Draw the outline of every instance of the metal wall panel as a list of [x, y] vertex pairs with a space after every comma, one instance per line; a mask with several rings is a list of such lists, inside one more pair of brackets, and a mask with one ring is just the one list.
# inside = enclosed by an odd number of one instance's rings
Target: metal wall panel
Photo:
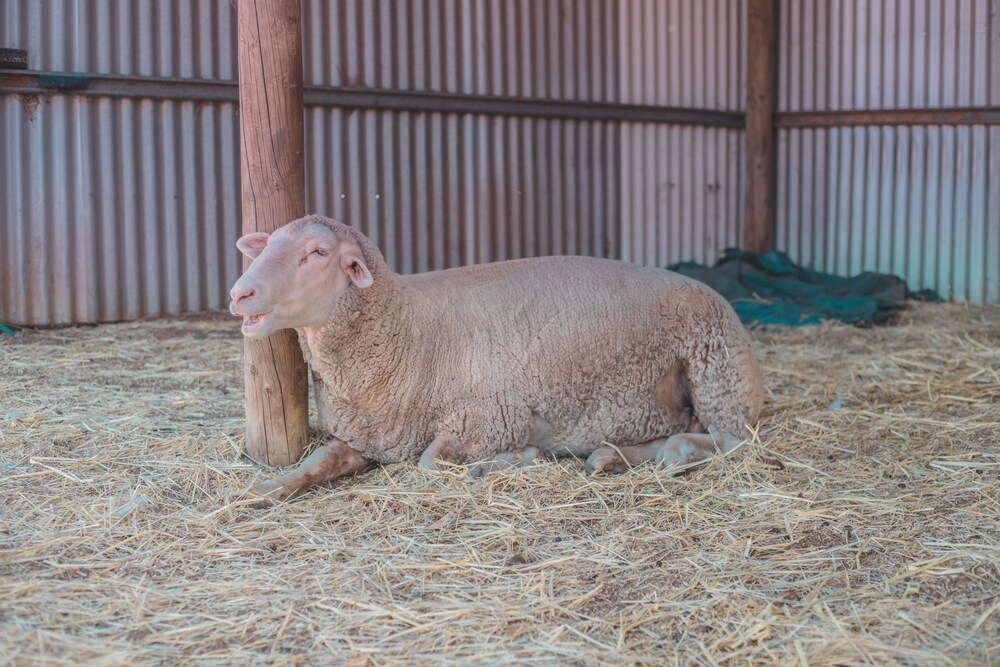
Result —
[[901, 275], [914, 288], [933, 288], [946, 297], [979, 303], [1000, 301], [1000, 128], [933, 126], [785, 130], [779, 134], [779, 184], [777, 245], [808, 266], [845, 276], [871, 270]]
[[0, 171], [5, 196], [0, 201], [0, 244], [4, 265], [0, 322], [53, 324], [131, 319], [142, 316], [223, 307], [228, 286], [240, 268], [233, 248], [239, 227], [238, 124], [235, 105], [59, 96], [41, 97], [0, 96], [0, 144], [6, 148]]
[[361, 87], [400, 90], [583, 101], [617, 102], [617, 4], [600, 0], [389, 0], [303, 0], [305, 85]]
[[[741, 157], [739, 130], [517, 116], [358, 110], [309, 105], [307, 109], [307, 210], [330, 214], [371, 234], [396, 270], [410, 272], [516, 257], [551, 254], [623, 255], [656, 264], [692, 256], [709, 262], [721, 247], [735, 242]], [[0, 233], [5, 263], [0, 322], [59, 323], [114, 320], [224, 306], [227, 288], [239, 271], [234, 245], [239, 224], [238, 125], [235, 104], [51, 94], [2, 97], [2, 141], [10, 148], [0, 162], [4, 196]], [[745, 0], [674, 0], [664, 5], [565, 0], [303, 1], [306, 84], [585, 102], [593, 101], [735, 109], [742, 105], [740, 51], [744, 30]], [[31, 70], [177, 79], [233, 80], [236, 73], [236, 15], [230, 1], [17, 0], [3, 4], [3, 45], [28, 49]], [[645, 47], [637, 56], [621, 54], [622, 19], [642, 27]], [[669, 32], [662, 45], [643, 23], [643, 16], [660, 20], [652, 28]], [[684, 56], [668, 73], [659, 61], [674, 51]], [[691, 35], [702, 35], [716, 46], [692, 50]], [[668, 92], [650, 92], [663, 78]], [[623, 133], [631, 141], [627, 155], [621, 146]], [[621, 85], [638, 75], [643, 86]]]
[[236, 12], [231, 0], [5, 0], [0, 11], [0, 43], [7, 47], [27, 49], [29, 68], [33, 70], [214, 80], [235, 80], [237, 76]]
[[[1000, 301], [1000, 150], [997, 126], [932, 126], [783, 129], [778, 132], [779, 150], [777, 245], [806, 266], [845, 275], [871, 269], [902, 275], [913, 288], [931, 288], [948, 297], [975, 302]], [[957, 107], [996, 104], [1000, 90], [996, 66], [1000, 58], [1000, 3], [995, 0], [786, 0], [781, 3], [779, 101], [780, 111], [819, 111]]]
[[654, 124], [625, 124], [622, 130], [622, 169], [620, 174], [622, 209], [622, 258], [642, 264], [661, 267], [674, 262], [693, 261], [713, 265], [726, 247], [739, 247], [743, 200], [744, 131], [734, 129]]
[[[238, 119], [235, 106], [55, 96], [38, 104], [7, 95], [0, 106], [0, 143], [9, 149], [0, 163], [0, 182], [5, 184], [0, 231], [5, 277], [0, 295], [0, 322], [51, 324], [119, 320], [226, 306], [228, 288], [240, 272], [234, 243], [239, 233]], [[321, 211], [361, 228], [383, 248], [390, 266], [404, 273], [511, 258], [552, 254], [619, 255], [618, 142], [618, 124], [449, 114], [416, 114], [307, 108], [307, 210]]]
[[[621, 200], [622, 258], [639, 263], [661, 267], [676, 261], [695, 261], [713, 265], [726, 247], [740, 246], [744, 174], [744, 130], [673, 124], [627, 123], [622, 125]], [[620, 4], [621, 80], [622, 100], [629, 103], [741, 111], [745, 109], [745, 70], [746, 0], [639, 0]]]
[[990, 64], [998, 60], [996, 40], [997, 2], [993, 0], [785, 0], [781, 1], [779, 71], [779, 111], [848, 110], [981, 106], [998, 102], [997, 77]]
[[461, 114], [358, 111], [313, 107], [307, 111], [307, 209], [326, 212], [361, 229], [381, 247], [390, 266], [401, 273], [409, 273], [498, 260], [554, 254], [618, 256], [618, 201], [614, 185], [618, 172], [618, 133], [617, 124]]
[[620, 4], [619, 26], [621, 49], [621, 101], [648, 105], [738, 111], [745, 110], [745, 65], [747, 0], [631, 0]]

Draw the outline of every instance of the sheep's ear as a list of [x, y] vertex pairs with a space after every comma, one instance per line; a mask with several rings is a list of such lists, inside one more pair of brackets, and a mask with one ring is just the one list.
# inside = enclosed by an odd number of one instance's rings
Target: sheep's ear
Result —
[[252, 260], [259, 256], [268, 243], [269, 234], [262, 232], [253, 232], [243, 236], [237, 240], [237, 248], [245, 255]]
[[373, 278], [367, 266], [366, 265], [359, 249], [352, 244], [342, 250], [341, 255], [341, 263], [342, 269], [346, 272], [353, 283], [360, 288], [367, 288], [373, 284]]

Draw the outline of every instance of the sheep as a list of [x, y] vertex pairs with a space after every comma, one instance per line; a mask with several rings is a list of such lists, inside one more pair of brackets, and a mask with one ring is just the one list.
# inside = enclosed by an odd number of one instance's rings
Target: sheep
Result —
[[586, 457], [587, 473], [616, 473], [648, 461], [664, 469], [696, 462], [733, 449], [763, 408], [761, 372], [749, 336], [729, 304], [706, 285], [662, 269], [646, 268], [615, 260], [564, 256], [514, 260], [404, 276], [391, 272], [376, 244], [356, 229], [313, 214], [270, 233], [248, 233], [236, 244], [253, 262], [231, 289], [231, 313], [243, 317], [242, 334], [261, 338], [281, 328], [295, 328], [313, 377], [319, 423], [330, 437], [289, 474], [253, 486], [246, 494], [256, 499], [287, 500], [319, 482], [358, 473], [374, 465], [408, 461], [433, 470], [447, 464], [475, 464], [470, 471], [478, 475], [506, 466], [528, 466], [542, 459], [564, 456]]

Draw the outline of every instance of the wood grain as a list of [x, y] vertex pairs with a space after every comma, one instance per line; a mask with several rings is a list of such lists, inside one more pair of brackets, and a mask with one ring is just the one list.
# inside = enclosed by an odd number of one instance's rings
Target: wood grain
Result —
[[[303, 83], [299, 0], [238, 0], [241, 169], [243, 233], [258, 231], [270, 232], [304, 214]], [[244, 340], [244, 354], [247, 422], [246, 447], [248, 457], [271, 466], [287, 466], [299, 460], [309, 440], [307, 371], [295, 333], [284, 329], [262, 340]], [[244, 257], [244, 270], [250, 262]]]
[[748, 12], [747, 83], [746, 116], [746, 167], [745, 214], [743, 243], [744, 249], [759, 252], [773, 248], [774, 243], [776, 176], [774, 119], [776, 102], [777, 68], [777, 0], [749, 0]]

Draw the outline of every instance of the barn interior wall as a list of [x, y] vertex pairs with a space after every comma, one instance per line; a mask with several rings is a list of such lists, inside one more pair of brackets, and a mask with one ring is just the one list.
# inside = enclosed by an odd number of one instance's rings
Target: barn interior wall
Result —
[[[630, 123], [573, 116], [458, 112], [428, 110], [343, 108], [306, 97], [307, 207], [357, 226], [382, 246], [391, 265], [402, 273], [543, 254], [582, 254], [628, 258], [659, 265], [687, 256], [708, 261], [738, 234], [740, 129], [657, 122]], [[45, 324], [114, 320], [223, 307], [240, 263], [233, 247], [240, 221], [237, 107], [230, 101], [161, 94], [107, 97], [96, 94], [3, 95], [3, 142], [13, 147], [3, 163], [6, 187], [3, 238], [8, 258], [0, 321]], [[305, 86], [552, 102], [740, 110], [739, 7], [728, 0], [610, 3], [603, 0], [445, 0], [439, 3], [304, 0], [302, 8]], [[28, 50], [30, 70], [177, 83], [232, 84], [236, 75], [236, 12], [231, 2], [20, 0], [3, 5], [3, 44]], [[622, 21], [643, 30], [640, 51], [636, 47]], [[684, 60], [667, 69], [658, 60], [679, 53]], [[696, 52], [688, 49], [695, 34], [708, 39]]]
[[[445, 268], [458, 265], [548, 254], [619, 256], [619, 209], [617, 181], [620, 130], [616, 122], [494, 113], [357, 109], [307, 105], [307, 209], [326, 213], [360, 228], [381, 246], [391, 267], [405, 273]], [[584, 105], [619, 102], [615, 5], [602, 0], [486, 2], [479, 0], [454, 0], [437, 3], [347, 0], [335, 4], [309, 0], [303, 4], [305, 85], [481, 97], [489, 99], [536, 100]], [[343, 35], [338, 43], [329, 35]]]
[[[682, 260], [713, 264], [726, 247], [740, 246], [744, 174], [744, 133], [741, 127], [662, 123], [621, 123], [621, 237], [622, 259], [660, 267]], [[638, 104], [742, 112], [745, 108], [746, 0], [669, 0], [620, 3], [621, 82], [621, 101]]]
[[[848, 127], [782, 128], [778, 134], [778, 202], [776, 244], [809, 267], [844, 275], [869, 270], [899, 274], [915, 289], [930, 288], [949, 298], [979, 303], [1000, 301], [1000, 125], [937, 125], [879, 125]], [[997, 107], [1000, 103], [1000, 3], [995, 0], [789, 1], [781, 2], [778, 112]]]
[[[744, 131], [717, 116], [744, 111], [747, 0], [445, 0], [430, 3], [389, 0], [302, 0], [306, 95], [307, 210], [325, 213], [361, 228], [380, 244], [392, 266], [403, 273], [541, 254], [577, 253], [622, 258], [657, 266], [684, 259], [709, 262], [742, 237]], [[128, 319], [226, 306], [226, 290], [240, 270], [234, 243], [240, 226], [238, 109], [235, 103], [236, 11], [230, 0], [10, 0], [0, 8], [0, 46], [28, 49], [31, 72], [74, 72], [144, 86], [154, 94], [0, 89], [0, 245], [0, 321], [18, 324], [54, 324]], [[872, 269], [900, 273], [914, 285], [975, 302], [1000, 300], [1000, 127], [976, 126], [780, 129], [777, 243], [806, 265], [841, 273]], [[782, 0], [779, 109], [785, 111], [1000, 105], [999, 0], [902, 0], [892, 3]], [[602, 105], [611, 110], [702, 109], [717, 121], [588, 117], [585, 112]], [[507, 102], [539, 101], [555, 105], [545, 113], [448, 109], [448, 101], [470, 97]], [[308, 92], [353, 89], [394, 96], [395, 108], [346, 107]], [[406, 95], [441, 96], [439, 109], [406, 108]]]

